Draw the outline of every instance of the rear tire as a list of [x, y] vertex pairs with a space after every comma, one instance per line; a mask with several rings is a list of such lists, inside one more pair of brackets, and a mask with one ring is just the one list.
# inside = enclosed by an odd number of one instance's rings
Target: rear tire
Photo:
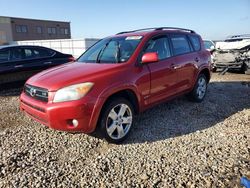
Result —
[[123, 98], [114, 98], [111, 102], [111, 100], [107, 102], [103, 109], [99, 119], [98, 126], [97, 130], [99, 135], [103, 138], [105, 138], [108, 142], [118, 144], [124, 141], [128, 136], [132, 127], [134, 118], [134, 109], [132, 104], [127, 100]]
[[193, 89], [188, 95], [189, 99], [195, 102], [202, 102], [205, 97], [207, 90], [207, 84], [208, 82], [206, 76], [204, 74], [200, 74], [197, 79], [197, 80]]

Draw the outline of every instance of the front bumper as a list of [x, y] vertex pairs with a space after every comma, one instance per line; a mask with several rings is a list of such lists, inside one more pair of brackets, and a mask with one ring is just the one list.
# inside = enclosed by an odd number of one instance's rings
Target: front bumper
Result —
[[222, 68], [237, 69], [241, 69], [243, 64], [241, 61], [240, 63], [238, 62], [226, 63], [216, 62], [212, 65], [217, 68]]
[[[71, 101], [67, 102], [56, 103], [48, 102], [48, 103], [36, 100], [28, 96], [23, 92], [20, 97], [20, 109], [32, 118], [37, 121], [51, 128], [58, 130], [76, 132], [81, 132], [88, 133], [92, 132], [95, 128], [95, 124], [91, 123], [96, 121], [93, 121], [93, 117], [95, 106], [96, 101], [94, 98], [85, 96], [82, 100]], [[78, 122], [78, 126], [73, 126], [72, 121], [75, 118]]]

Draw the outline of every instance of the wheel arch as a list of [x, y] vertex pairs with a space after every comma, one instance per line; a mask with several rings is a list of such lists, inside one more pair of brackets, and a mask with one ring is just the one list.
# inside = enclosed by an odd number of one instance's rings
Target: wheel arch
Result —
[[103, 94], [102, 97], [99, 98], [91, 117], [90, 125], [88, 126], [92, 127], [92, 130], [89, 132], [94, 132], [98, 125], [98, 122], [105, 106], [108, 102], [116, 97], [122, 97], [126, 99], [131, 102], [132, 106], [133, 104], [135, 114], [138, 114], [140, 111], [140, 99], [134, 90], [135, 89], [129, 88], [124, 88], [122, 89], [113, 91], [115, 92]]
[[200, 74], [204, 74], [207, 80], [207, 82], [209, 82], [211, 78], [211, 74], [209, 69], [207, 68], [203, 68], [198, 74], [196, 80]]

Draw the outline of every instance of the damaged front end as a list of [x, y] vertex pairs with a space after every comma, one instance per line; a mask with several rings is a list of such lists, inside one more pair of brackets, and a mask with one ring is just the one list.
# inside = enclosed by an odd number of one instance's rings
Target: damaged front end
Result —
[[216, 46], [217, 48], [215, 52], [213, 53], [214, 57], [213, 62], [213, 66], [214, 70], [218, 69], [222, 69], [222, 73], [224, 74], [227, 70], [232, 69], [236, 69], [241, 71], [247, 74], [250, 74], [250, 40], [244, 40], [239, 41], [231, 41], [219, 42]]

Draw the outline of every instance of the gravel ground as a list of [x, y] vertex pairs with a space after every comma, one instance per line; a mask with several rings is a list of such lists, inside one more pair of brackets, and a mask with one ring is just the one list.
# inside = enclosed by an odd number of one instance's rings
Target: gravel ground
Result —
[[214, 73], [205, 101], [200, 104], [189, 102], [184, 96], [172, 101], [155, 107], [138, 116], [130, 136], [126, 142], [121, 145], [109, 144], [103, 140], [83, 134], [76, 134], [61, 132], [49, 129], [24, 116], [18, 109], [18, 96], [20, 92], [20, 88], [15, 89], [7, 88], [0, 93], [0, 187], [121, 187], [232, 187], [240, 187], [239, 183], [240, 177], [245, 176], [250, 177], [250, 76], [238, 74], [228, 74], [221, 76]]

